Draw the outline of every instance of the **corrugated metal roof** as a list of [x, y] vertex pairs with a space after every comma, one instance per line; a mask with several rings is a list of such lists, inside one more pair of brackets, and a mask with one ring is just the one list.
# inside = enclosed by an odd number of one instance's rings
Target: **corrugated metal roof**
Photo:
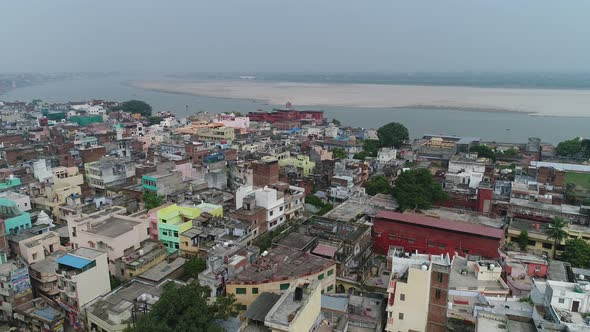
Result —
[[501, 239], [504, 235], [504, 230], [480, 225], [468, 222], [463, 222], [431, 217], [420, 214], [412, 213], [401, 213], [389, 211], [382, 211], [376, 214], [377, 219], [383, 219], [396, 221], [405, 223], [421, 225], [434, 228], [442, 229], [464, 233], [468, 233]]
[[67, 254], [58, 259], [57, 262], [64, 265], [76, 268], [81, 269], [92, 262], [91, 260], [80, 257]]

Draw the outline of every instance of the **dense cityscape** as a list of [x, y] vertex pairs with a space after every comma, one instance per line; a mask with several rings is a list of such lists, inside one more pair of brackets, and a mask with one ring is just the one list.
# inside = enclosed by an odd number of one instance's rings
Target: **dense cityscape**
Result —
[[413, 133], [413, 140], [403, 124], [393, 122], [374, 129], [356, 128], [325, 117], [322, 110], [300, 110], [289, 102], [279, 110], [220, 114], [199, 112], [182, 119], [137, 100], [52, 103], [36, 100], [29, 102], [0, 102], [0, 187], [1, 319], [8, 325], [31, 331], [320, 331], [587, 331], [590, 308], [590, 185], [590, 141], [576, 137], [553, 146], [534, 136], [523, 142], [486, 142], [479, 138]]

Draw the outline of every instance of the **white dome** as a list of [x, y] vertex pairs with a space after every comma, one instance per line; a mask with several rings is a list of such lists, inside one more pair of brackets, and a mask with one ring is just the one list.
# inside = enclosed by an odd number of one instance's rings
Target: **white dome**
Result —
[[53, 221], [46, 212], [42, 210], [39, 214], [36, 221], [36, 225], [48, 225], [53, 226]]

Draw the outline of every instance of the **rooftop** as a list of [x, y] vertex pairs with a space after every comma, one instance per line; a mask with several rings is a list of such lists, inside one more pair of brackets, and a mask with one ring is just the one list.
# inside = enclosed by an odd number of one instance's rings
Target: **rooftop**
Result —
[[278, 301], [282, 295], [266, 292], [264, 292], [258, 296], [247, 309], [244, 315], [248, 319], [260, 322], [264, 322], [265, 318], [267, 314]]
[[159, 282], [169, 276], [183, 266], [186, 260], [182, 257], [178, 257], [170, 262], [166, 260], [163, 261], [158, 264], [140, 275], [140, 278], [154, 282]]
[[[313, 293], [319, 285], [319, 281], [314, 281], [312, 284], [292, 285], [281, 297], [275, 305], [267, 314], [265, 320], [266, 324], [275, 324], [283, 326], [290, 326], [292, 321], [296, 319], [298, 314], [308, 303], [311, 298]], [[296, 300], [294, 295], [297, 287], [298, 289], [300, 286], [303, 290], [301, 300]]]
[[122, 218], [115, 215], [104, 220], [98, 223], [91, 226], [91, 228], [87, 229], [86, 232], [102, 236], [111, 238], [115, 238], [132, 231], [134, 227], [141, 223], [140, 221], [136, 221], [126, 218]]
[[243, 271], [229, 279], [228, 283], [238, 284], [245, 283], [264, 283], [272, 281], [285, 280], [290, 280], [316, 273], [331, 266], [335, 266], [335, 262], [287, 247], [279, 246], [269, 251], [268, 255], [259, 258], [257, 262], [246, 267]]
[[[480, 262], [469, 261], [465, 258], [456, 255], [453, 259], [451, 266], [451, 273], [449, 283], [449, 289], [479, 290], [484, 289], [487, 291], [504, 291], [508, 292], [508, 287], [498, 280], [484, 280], [478, 279], [478, 276], [474, 268], [474, 264], [479, 264]], [[495, 263], [496, 267], [501, 266], [496, 261], [491, 263]]]
[[380, 211], [375, 218], [395, 221], [405, 223], [419, 225], [432, 228], [444, 229], [444, 230], [477, 235], [499, 239], [504, 238], [504, 231], [501, 229], [480, 225], [473, 223], [430, 217], [422, 214], [412, 213], [401, 213], [390, 211]]

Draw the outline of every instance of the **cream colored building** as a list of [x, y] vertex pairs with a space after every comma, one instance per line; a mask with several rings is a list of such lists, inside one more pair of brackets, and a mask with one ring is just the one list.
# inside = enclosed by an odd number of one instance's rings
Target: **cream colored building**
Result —
[[[302, 281], [294, 284], [286, 291], [268, 313], [265, 318], [265, 326], [269, 328], [273, 332], [286, 332], [313, 331], [319, 326], [321, 310], [321, 297], [322, 291], [321, 282], [315, 281], [310, 283]], [[299, 298], [296, 293], [300, 294]]]
[[58, 232], [50, 231], [39, 234], [33, 234], [26, 232], [13, 236], [9, 239], [11, 250], [13, 253], [23, 258], [28, 264], [32, 264], [44, 260], [47, 256], [56, 251], [64, 250], [60, 243], [60, 238]]
[[401, 331], [425, 331], [428, 318], [429, 304], [431, 285], [431, 274], [432, 264], [450, 265], [449, 256], [432, 256], [425, 254], [416, 254], [409, 256], [398, 255], [395, 250], [390, 255], [392, 266], [392, 270], [388, 290], [389, 298], [386, 308], [387, 318], [387, 322], [385, 330], [394, 332]]

